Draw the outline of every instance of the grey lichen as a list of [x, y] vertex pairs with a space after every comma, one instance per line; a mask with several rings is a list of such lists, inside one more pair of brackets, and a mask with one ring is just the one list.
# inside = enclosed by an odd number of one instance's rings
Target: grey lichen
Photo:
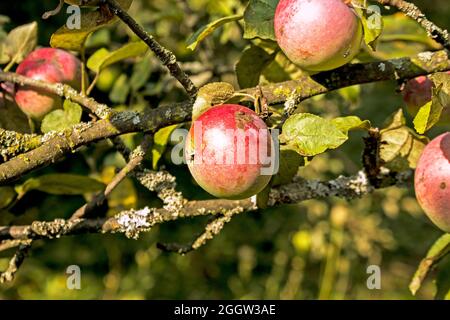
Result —
[[15, 156], [33, 149], [37, 147], [43, 143], [42, 137], [34, 134], [24, 134], [12, 131], [5, 130], [0, 128], [0, 154], [5, 162], [6, 161]]
[[294, 113], [297, 108], [297, 107], [301, 100], [301, 94], [300, 96], [297, 89], [296, 89], [288, 96], [284, 104], [284, 114], [289, 115]]
[[141, 232], [145, 232], [150, 230], [151, 226], [149, 219], [151, 214], [155, 212], [155, 209], [150, 209], [146, 207], [140, 210], [134, 210], [134, 209], [122, 212], [115, 217], [117, 222], [119, 226], [118, 232], [124, 233], [128, 238], [133, 239], [138, 239]]
[[312, 180], [304, 180], [300, 177], [296, 177], [293, 183], [281, 186], [276, 189], [271, 189], [268, 205], [273, 206], [279, 203], [295, 203], [315, 198], [325, 198], [331, 196], [336, 196], [345, 198], [349, 200], [351, 199], [360, 197], [373, 191], [374, 187], [370, 185], [370, 183], [364, 171], [360, 171], [357, 175], [350, 177], [341, 176], [333, 180], [327, 182]]
[[164, 205], [163, 208], [170, 212], [174, 217], [178, 216], [181, 211], [182, 207], [188, 202], [182, 195], [182, 193], [175, 190], [176, 186], [176, 178], [169, 173], [165, 171], [153, 171], [146, 169], [136, 173], [136, 177], [142, 185], [151, 191], [156, 192], [159, 198], [163, 201]]
[[76, 219], [72, 220], [56, 219], [54, 221], [50, 222], [35, 221], [30, 225], [30, 230], [32, 234], [51, 239], [54, 238], [58, 238], [66, 234], [73, 229], [74, 225], [78, 224], [82, 220]]

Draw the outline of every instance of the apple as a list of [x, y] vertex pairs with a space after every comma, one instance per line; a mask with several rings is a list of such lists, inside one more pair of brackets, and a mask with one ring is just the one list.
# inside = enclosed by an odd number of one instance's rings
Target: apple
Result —
[[189, 169], [196, 182], [205, 190], [218, 198], [235, 199], [244, 199], [252, 196], [263, 190], [271, 179], [271, 173], [264, 172], [264, 168], [270, 167], [270, 163], [273, 142], [267, 126], [255, 112], [243, 106], [233, 104], [215, 105], [200, 115], [192, 124], [186, 140], [185, 155]]
[[[44, 81], [51, 83], [62, 83], [70, 85], [76, 90], [80, 90], [81, 84], [81, 62], [72, 54], [60, 49], [50, 48], [40, 48], [30, 53], [17, 67], [16, 73], [34, 79]], [[20, 109], [31, 118], [38, 120], [42, 119], [46, 114], [53, 110], [62, 106], [62, 98], [54, 94], [48, 92], [42, 89], [35, 88], [31, 86], [18, 86], [15, 95], [16, 102]]]
[[439, 136], [430, 142], [425, 148], [419, 160], [415, 174], [415, 190], [417, 199], [423, 210], [433, 223], [445, 232], [450, 232], [450, 131]]
[[352, 7], [343, 0], [280, 0], [276, 8], [274, 24], [276, 39], [281, 49], [290, 60], [304, 70], [314, 72], [331, 70], [346, 64], [352, 60], [359, 51], [363, 37], [363, 29], [361, 21]]

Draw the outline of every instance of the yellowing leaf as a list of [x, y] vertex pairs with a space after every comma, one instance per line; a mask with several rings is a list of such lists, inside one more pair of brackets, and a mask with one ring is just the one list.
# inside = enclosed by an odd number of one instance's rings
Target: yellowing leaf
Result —
[[152, 150], [152, 166], [154, 170], [156, 170], [160, 159], [166, 149], [168, 143], [170, 139], [170, 137], [172, 133], [178, 126], [179, 125], [173, 125], [161, 129], [156, 132], [154, 136], [154, 142]]
[[17, 63], [21, 62], [36, 46], [37, 42], [37, 34], [38, 26], [36, 22], [33, 22], [28, 24], [22, 25], [11, 30], [2, 45], [2, 55], [6, 55], [9, 59], [8, 61], [13, 61]]
[[384, 162], [386, 167], [396, 172], [399, 172], [415, 168], [422, 152], [428, 142], [426, 137], [418, 135], [410, 128], [405, 125], [405, 120], [401, 109], [391, 117], [386, 128], [380, 131], [381, 135], [380, 158]]
[[444, 107], [442, 103], [443, 100], [440, 97], [441, 93], [442, 85], [437, 89], [433, 89], [433, 95], [432, 100], [420, 108], [414, 119], [414, 126], [416, 130], [419, 134], [423, 134], [430, 129], [439, 122]]
[[426, 256], [421, 262], [410, 283], [409, 288], [413, 295], [419, 290], [424, 280], [434, 265], [442, 259], [446, 255], [450, 253], [450, 234], [445, 234], [436, 241], [431, 247], [428, 252]]
[[[115, 16], [110, 16], [106, 17], [98, 8], [96, 11], [83, 11], [81, 14], [81, 28], [68, 28], [66, 24], [51, 35], [50, 44], [53, 47], [62, 48], [67, 50], [80, 51], [83, 47], [89, 35], [96, 30], [106, 25], [112, 24], [118, 20]], [[133, 0], [118, 0], [119, 5], [125, 10], [128, 10]]]
[[377, 42], [383, 30], [383, 18], [380, 11], [379, 7], [375, 6], [370, 6], [363, 8], [356, 8], [356, 12], [357, 12], [362, 24], [363, 28], [364, 36], [364, 40], [367, 45], [370, 49], [374, 51], [376, 50]]
[[349, 116], [345, 117], [339, 117], [331, 120], [334, 125], [345, 134], [348, 134], [349, 131], [354, 130], [366, 130], [370, 129], [371, 125], [370, 121], [366, 120], [362, 121], [359, 117], [355, 116]]

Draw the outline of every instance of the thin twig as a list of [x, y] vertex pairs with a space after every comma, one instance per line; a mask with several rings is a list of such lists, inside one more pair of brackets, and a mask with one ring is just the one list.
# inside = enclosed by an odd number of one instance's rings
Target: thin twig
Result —
[[198, 249], [204, 245], [210, 240], [217, 236], [227, 223], [229, 223], [235, 215], [243, 212], [243, 208], [239, 208], [236, 210], [232, 210], [218, 217], [214, 217], [206, 226], [204, 231], [192, 242], [189, 244], [185, 245], [174, 243], [158, 243], [157, 246], [161, 250], [169, 252], [175, 252], [183, 255], [190, 252]]
[[16, 83], [23, 86], [25, 85], [33, 87], [47, 91], [47, 92], [55, 94], [71, 101], [75, 102], [88, 109], [94, 114], [98, 116], [99, 118], [104, 119], [112, 114], [112, 109], [105, 105], [97, 102], [92, 98], [83, 95], [68, 85], [60, 83], [50, 83], [34, 79], [27, 77], [14, 73], [4, 72], [0, 72], [0, 81], [5, 81], [9, 82]]
[[114, 189], [135, 169], [140, 165], [144, 158], [152, 142], [151, 135], [145, 135], [142, 143], [131, 153], [130, 158], [127, 164], [116, 174], [112, 180], [106, 187], [104, 191], [98, 194], [88, 203], [79, 208], [71, 217], [71, 220], [89, 216], [94, 210], [103, 204]]
[[192, 101], [195, 99], [197, 92], [197, 88], [184, 71], [180, 67], [174, 54], [155, 40], [153, 36], [149, 34], [124, 10], [120, 6], [115, 0], [101, 0], [106, 3], [112, 12], [124, 22], [138, 37], [142, 39], [168, 69], [171, 75], [178, 80], [178, 81], [184, 88], [188, 94]]
[[380, 4], [385, 5], [396, 7], [400, 11], [418, 22], [427, 32], [430, 37], [439, 43], [448, 50], [450, 50], [450, 39], [449, 32], [437, 26], [432, 22], [426, 18], [426, 17], [422, 12], [415, 4], [402, 0], [377, 0]]
[[9, 263], [8, 267], [4, 272], [0, 273], [0, 283], [10, 282], [14, 279], [16, 274], [23, 262], [26, 257], [31, 246], [31, 240], [29, 243], [23, 244], [20, 245], [16, 252], [11, 259]]

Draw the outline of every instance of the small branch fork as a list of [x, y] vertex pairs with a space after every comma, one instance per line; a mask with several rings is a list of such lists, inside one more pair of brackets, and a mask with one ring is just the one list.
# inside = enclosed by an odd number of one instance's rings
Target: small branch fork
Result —
[[[128, 112], [118, 112], [83, 95], [67, 85], [46, 83], [11, 73], [0, 72], [0, 80], [37, 87], [78, 103], [97, 116], [100, 120], [77, 125], [63, 132], [50, 133], [43, 136], [21, 134], [0, 129], [0, 153], [6, 162], [0, 164], [0, 185], [4, 185], [40, 167], [48, 165], [82, 146], [103, 139], [111, 138], [116, 148], [128, 162], [116, 175], [103, 192], [98, 194], [89, 202], [74, 212], [71, 218], [51, 221], [35, 221], [29, 225], [0, 227], [0, 251], [17, 248], [5, 272], [0, 273], [0, 283], [12, 281], [35, 239], [55, 239], [63, 236], [93, 233], [122, 233], [131, 238], [137, 239], [141, 232], [146, 232], [156, 225], [177, 219], [210, 216], [211, 220], [200, 235], [187, 245], [173, 244], [158, 244], [161, 249], [183, 254], [199, 248], [216, 236], [233, 217], [244, 212], [258, 210], [251, 198], [237, 201], [220, 199], [201, 201], [187, 201], [176, 189], [175, 177], [164, 171], [152, 171], [144, 168], [141, 164], [152, 141], [152, 133], [168, 125], [187, 121], [191, 118], [192, 105], [197, 93], [197, 88], [178, 64], [174, 54], [162, 46], [149, 34], [113, 0], [102, 0], [130, 29], [144, 41], [187, 92], [189, 101], [149, 110], [142, 113]], [[285, 103], [286, 116], [294, 112], [298, 103], [311, 97], [348, 86], [379, 81], [409, 79], [417, 76], [450, 70], [449, 52], [444, 51], [426, 52], [413, 57], [361, 64], [348, 65], [338, 69], [291, 81], [243, 90], [244, 94], [262, 94], [269, 104]], [[394, 173], [384, 169], [374, 154], [369, 151], [371, 145], [379, 143], [379, 133], [374, 129], [365, 141], [366, 147], [363, 157], [364, 170], [351, 177], [339, 177], [330, 181], [309, 181], [296, 177], [292, 183], [271, 189], [267, 206], [275, 206], [286, 203], [296, 203], [310, 199], [326, 198], [332, 196], [350, 199], [361, 197], [378, 189], [390, 186], [404, 186], [411, 180], [412, 172]], [[163, 203], [162, 208], [144, 208], [140, 210], [126, 210], [112, 217], [95, 218], [90, 215], [102, 204], [123, 179], [130, 175], [137, 179], [143, 186], [156, 193]], [[449, 36], [447, 31], [441, 29], [428, 20], [416, 6], [401, 0], [376, 0], [381, 4], [394, 6], [417, 21], [427, 30], [431, 37], [449, 49]], [[119, 136], [131, 132], [144, 132], [144, 139], [140, 146], [132, 151], [125, 147]]]

